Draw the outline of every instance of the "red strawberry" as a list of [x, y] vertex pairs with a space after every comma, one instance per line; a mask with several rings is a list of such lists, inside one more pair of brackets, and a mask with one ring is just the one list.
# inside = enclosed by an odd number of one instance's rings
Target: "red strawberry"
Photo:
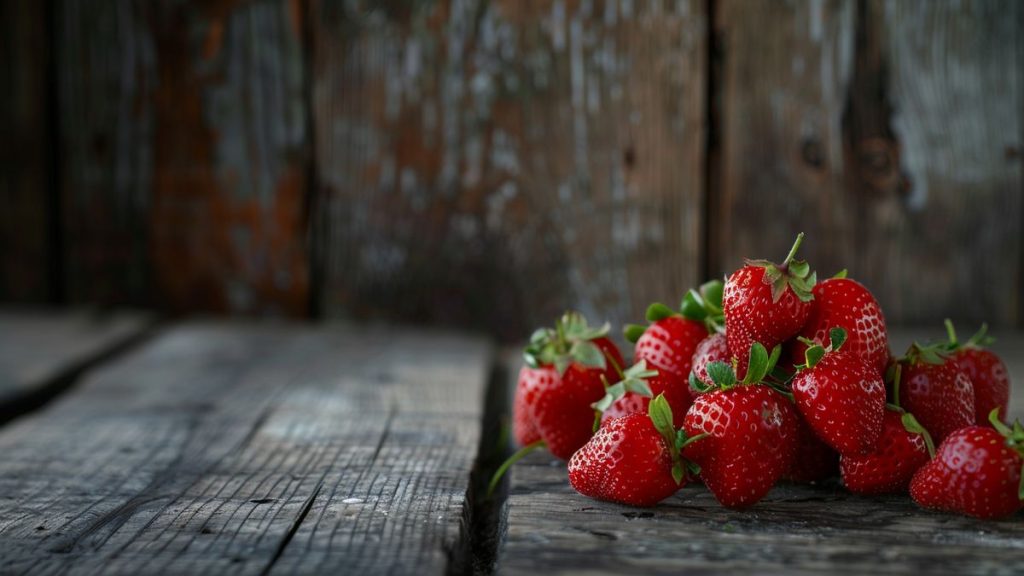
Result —
[[915, 416], [936, 442], [942, 442], [950, 433], [975, 423], [974, 389], [971, 382], [954, 361], [947, 357], [940, 345], [925, 346], [914, 343], [899, 363], [902, 370], [902, 382], [896, 392], [899, 405]]
[[566, 460], [589, 439], [593, 432], [594, 413], [591, 405], [605, 395], [604, 381], [615, 381], [623, 362], [621, 355], [615, 345], [605, 335], [609, 327], [591, 328], [580, 314], [568, 313], [556, 322], [556, 329], [542, 329], [535, 332], [524, 355], [528, 365], [533, 369], [547, 371], [550, 376], [522, 379], [524, 403], [530, 421], [550, 452], [558, 458]]
[[974, 388], [975, 398], [975, 422], [980, 425], [986, 424], [991, 411], [998, 408], [1000, 421], [1005, 419], [1011, 387], [1007, 368], [998, 356], [985, 348], [995, 340], [987, 335], [987, 325], [983, 324], [978, 333], [962, 345], [957, 340], [955, 331], [951, 321], [947, 319], [946, 324], [949, 340], [948, 350], [960, 369], [968, 376]]
[[[716, 333], [708, 336], [698, 344], [693, 356], [692, 365], [692, 372], [697, 380], [707, 386], [714, 385], [707, 372], [707, 366], [713, 362], [731, 363], [731, 356], [724, 334]], [[700, 392], [691, 387], [691, 394], [695, 396]]]
[[910, 493], [915, 502], [922, 507], [961, 513], [983, 519], [1007, 517], [1021, 510], [1024, 491], [1021, 482], [1024, 447], [1024, 430], [1018, 421], [1012, 430], [993, 417], [992, 423], [996, 428], [973, 425], [953, 432], [939, 446], [936, 457], [918, 471], [911, 480]]
[[737, 383], [731, 368], [724, 363], [714, 363], [707, 367], [718, 389], [698, 396], [684, 420], [684, 430], [689, 437], [708, 434], [706, 438], [687, 447], [683, 456], [699, 465], [701, 478], [722, 505], [732, 508], [746, 508], [760, 500], [790, 468], [796, 448], [799, 415], [788, 400], [781, 394], [760, 382], [777, 359], [780, 348], [775, 348], [770, 359], [763, 346], [755, 343], [749, 353], [750, 365], [745, 381]]
[[654, 396], [663, 395], [675, 415], [676, 421], [674, 425], [681, 428], [685, 414], [692, 402], [687, 382], [673, 375], [666, 376], [655, 370], [648, 370], [646, 360], [640, 360], [637, 364], [624, 371], [622, 380], [607, 388], [605, 396], [592, 406], [601, 416], [601, 422], [605, 423], [612, 419], [637, 412], [647, 413], [650, 400]]
[[840, 460], [840, 469], [844, 485], [852, 492], [870, 495], [896, 493], [906, 493], [915, 472], [927, 463], [934, 450], [927, 432], [917, 422], [911, 414], [897, 410], [886, 410], [884, 417], [882, 434], [876, 449], [869, 454], [857, 456], [842, 456]]
[[[856, 281], [841, 276], [825, 280], [815, 285], [812, 291], [814, 298], [810, 307], [811, 312], [806, 323], [800, 332], [800, 336], [822, 346], [828, 346], [829, 330], [836, 327], [844, 328], [848, 334], [844, 349], [864, 358], [879, 374], [883, 374], [889, 359], [889, 352], [886, 325], [880, 306], [869, 290]], [[791, 349], [791, 356], [794, 364], [802, 363], [808, 344], [797, 339]]]
[[830, 331], [831, 346], [828, 350], [816, 344], [806, 349], [806, 365], [801, 367], [791, 383], [795, 403], [809, 425], [819, 437], [842, 455], [862, 455], [873, 451], [881, 434], [886, 401], [886, 389], [880, 373], [861, 356], [847, 351], [844, 346], [846, 334], [842, 328], [835, 328]]
[[797, 334], [807, 321], [813, 299], [812, 290], [816, 282], [816, 277], [806, 262], [793, 259], [803, 239], [801, 232], [783, 263], [777, 264], [764, 260], [747, 260], [745, 266], [733, 273], [725, 283], [723, 298], [723, 309], [729, 350], [738, 358], [739, 376], [743, 376], [746, 370], [748, 353], [753, 343], [757, 342], [770, 349]]
[[[722, 282], [712, 281], [701, 286], [699, 291], [691, 289], [682, 300], [679, 311], [675, 311], [660, 303], [651, 304], [646, 311], [646, 319], [651, 323], [647, 326], [627, 325], [624, 332], [627, 340], [635, 343], [634, 362], [644, 361], [659, 372], [661, 378], [665, 380], [666, 389], [680, 388], [687, 391], [691, 362], [697, 345], [711, 333], [719, 329], [723, 321], [721, 308]], [[685, 408], [668, 398], [679, 419], [685, 414]], [[631, 404], [637, 404], [637, 400], [632, 400]]]
[[513, 433], [516, 441], [519, 445], [524, 446], [531, 444], [540, 440], [540, 436], [534, 425], [527, 404], [527, 391], [548, 388], [550, 384], [535, 381], [543, 379], [553, 379], [557, 377], [557, 372], [548, 368], [532, 368], [523, 365], [519, 373], [513, 404]]
[[802, 418], [797, 418], [797, 432], [796, 452], [791, 466], [784, 478], [799, 483], [815, 483], [838, 475], [839, 457], [838, 453], [827, 444], [820, 440]]
[[680, 449], [688, 443], [686, 436], [674, 428], [671, 409], [662, 395], [650, 401], [649, 413], [635, 413], [613, 419], [600, 429], [569, 461], [568, 469], [570, 483], [577, 492], [592, 498], [636, 506], [652, 506], [672, 495], [682, 487], [686, 479]]

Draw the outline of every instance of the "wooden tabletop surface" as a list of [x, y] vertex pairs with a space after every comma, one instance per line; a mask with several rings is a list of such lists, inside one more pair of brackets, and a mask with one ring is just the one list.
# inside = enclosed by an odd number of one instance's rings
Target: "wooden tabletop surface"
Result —
[[[693, 484], [655, 508], [643, 510], [597, 502], [576, 494], [567, 483], [564, 464], [536, 452], [515, 467], [498, 499], [482, 499], [482, 483], [501, 456], [503, 435], [498, 434], [518, 362], [515, 354], [497, 352], [486, 338], [448, 332], [360, 326], [198, 321], [154, 327], [142, 316], [0, 312], [0, 408], [8, 415], [0, 432], [0, 574], [231, 574], [644, 573], [1020, 573], [1024, 566], [1024, 526], [1020, 516], [992, 523], [919, 510], [905, 497], [851, 497], [836, 482], [814, 487], [782, 484], [751, 510], [739, 513], [721, 508], [703, 487]], [[1024, 337], [1007, 333], [997, 345], [1018, 384], [1024, 381]], [[1024, 417], [1024, 391], [1018, 385], [1010, 414]], [[894, 349], [925, 332], [894, 331]]]

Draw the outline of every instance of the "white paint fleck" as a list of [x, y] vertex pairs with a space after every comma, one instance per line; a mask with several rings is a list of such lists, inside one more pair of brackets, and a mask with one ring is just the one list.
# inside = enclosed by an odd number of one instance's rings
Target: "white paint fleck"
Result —
[[360, 504], [364, 502], [364, 500], [359, 498], [355, 498], [353, 497], [351, 498], [346, 498], [341, 502], [344, 504]]

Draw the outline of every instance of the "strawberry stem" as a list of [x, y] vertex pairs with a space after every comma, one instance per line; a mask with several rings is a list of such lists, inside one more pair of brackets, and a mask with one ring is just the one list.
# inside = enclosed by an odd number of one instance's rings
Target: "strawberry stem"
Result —
[[949, 343], [954, 349], [958, 347], [958, 342], [956, 332], [953, 324], [951, 319], [947, 318], [943, 321], [948, 335]]
[[502, 463], [490, 480], [486, 494], [486, 498], [490, 499], [501, 480], [509, 468], [528, 454], [540, 448], [546, 447], [545, 440], [538, 440], [521, 448]]
[[933, 440], [928, 432], [911, 413], [906, 412], [900, 417], [904, 427], [908, 432], [920, 434], [923, 438], [930, 458], [935, 458], [935, 448]]
[[796, 254], [804, 238], [804, 233], [802, 232], [797, 235], [797, 236], [795, 241], [785, 259], [779, 267], [780, 269], [785, 270], [792, 261]]

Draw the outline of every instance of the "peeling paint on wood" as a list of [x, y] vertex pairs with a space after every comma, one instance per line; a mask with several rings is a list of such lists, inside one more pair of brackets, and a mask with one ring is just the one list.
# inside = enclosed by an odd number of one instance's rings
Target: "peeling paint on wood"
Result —
[[327, 209], [320, 220], [326, 264], [323, 310], [332, 315], [378, 315], [488, 327], [512, 338], [569, 306], [618, 322], [637, 319], [650, 299], [676, 300], [697, 279], [701, 238], [705, 37], [702, 4], [691, 2], [630, 7], [612, 2], [450, 2], [351, 6], [314, 2], [314, 106], [319, 196]]

